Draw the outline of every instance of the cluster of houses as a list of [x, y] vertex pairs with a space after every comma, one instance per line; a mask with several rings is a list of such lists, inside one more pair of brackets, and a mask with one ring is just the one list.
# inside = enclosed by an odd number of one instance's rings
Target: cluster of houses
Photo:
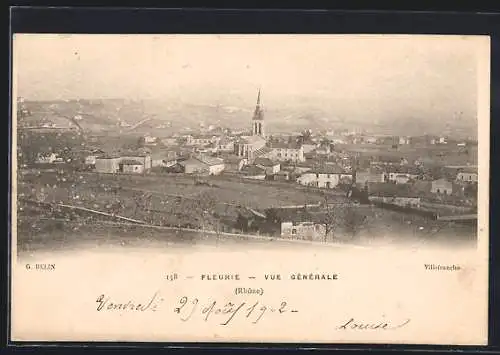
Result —
[[[366, 191], [372, 200], [401, 205], [418, 207], [423, 198], [448, 200], [453, 197], [467, 197], [466, 185], [477, 184], [478, 178], [477, 168], [459, 167], [447, 175], [429, 174], [419, 160], [410, 163], [405, 157], [395, 155], [371, 157], [366, 164], [360, 164], [359, 155], [335, 150], [335, 139], [343, 141], [357, 137], [356, 143], [367, 144], [394, 144], [398, 145], [417, 144], [419, 140], [412, 137], [390, 136], [377, 138], [345, 131], [331, 139], [309, 135], [300, 134], [295, 137], [268, 137], [259, 91], [257, 102], [251, 121], [251, 131], [237, 133], [222, 129], [207, 131], [201, 134], [188, 134], [162, 138], [150, 136], [143, 137], [143, 146], [133, 150], [128, 149], [109, 152], [96, 151], [85, 158], [85, 165], [99, 173], [122, 174], [145, 174], [153, 171], [203, 175], [233, 174], [246, 179], [287, 181], [301, 185], [315, 188], [334, 189], [340, 186], [355, 186]], [[446, 137], [426, 137], [419, 137], [423, 144], [448, 144]], [[57, 162], [59, 158], [55, 153], [39, 155], [39, 162]]]

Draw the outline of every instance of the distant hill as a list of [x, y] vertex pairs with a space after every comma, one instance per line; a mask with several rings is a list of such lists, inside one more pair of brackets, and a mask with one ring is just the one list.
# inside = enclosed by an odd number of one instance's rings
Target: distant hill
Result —
[[[24, 105], [31, 115], [19, 119], [18, 124], [22, 126], [49, 126], [66, 127], [74, 125], [69, 118], [75, 119], [84, 130], [91, 132], [119, 131], [144, 134], [148, 133], [160, 135], [187, 129], [197, 129], [204, 126], [216, 125], [238, 129], [249, 127], [254, 107], [246, 106], [211, 105], [180, 102], [166, 102], [151, 100], [137, 101], [121, 99], [47, 101], [39, 102], [25, 100]], [[399, 120], [390, 120], [374, 123], [369, 118], [359, 119], [340, 118], [330, 112], [318, 108], [296, 105], [284, 107], [264, 107], [264, 113], [269, 132], [296, 132], [308, 128], [315, 130], [350, 128], [359, 127], [373, 132], [407, 135], [434, 134], [445, 134], [450, 132], [464, 137], [477, 135], [477, 123], [466, 121], [455, 122], [451, 124], [428, 116], [425, 120], [402, 116]]]

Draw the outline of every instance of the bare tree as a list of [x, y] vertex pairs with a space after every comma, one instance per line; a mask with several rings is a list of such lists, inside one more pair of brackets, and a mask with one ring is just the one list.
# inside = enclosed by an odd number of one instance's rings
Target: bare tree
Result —
[[339, 201], [337, 196], [335, 200], [324, 191], [323, 196], [323, 211], [320, 216], [320, 222], [324, 229], [324, 241], [327, 242], [330, 235], [334, 240], [335, 236], [335, 232], [340, 228], [348, 234], [349, 234], [351, 238], [356, 236], [366, 221], [366, 217], [357, 209], [352, 200], [344, 198], [340, 201]]
[[332, 201], [328, 193], [324, 192], [323, 195], [323, 207], [324, 209], [320, 216], [320, 222], [323, 226], [324, 230], [324, 242], [327, 242], [330, 235], [334, 238], [334, 232], [336, 228], [340, 223], [342, 216], [341, 205]]

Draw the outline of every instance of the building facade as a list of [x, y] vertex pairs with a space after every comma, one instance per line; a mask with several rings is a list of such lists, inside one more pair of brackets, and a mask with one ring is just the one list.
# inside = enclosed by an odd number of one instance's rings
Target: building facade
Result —
[[271, 150], [267, 156], [272, 160], [281, 161], [287, 161], [297, 163], [304, 162], [305, 160], [304, 152], [303, 147], [300, 143], [285, 143], [278, 142], [270, 144], [270, 150]]

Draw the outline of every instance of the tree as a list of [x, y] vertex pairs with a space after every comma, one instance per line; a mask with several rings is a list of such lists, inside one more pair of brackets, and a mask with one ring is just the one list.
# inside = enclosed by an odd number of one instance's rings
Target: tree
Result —
[[366, 217], [358, 210], [351, 199], [342, 199], [342, 201], [335, 201], [324, 191], [323, 196], [324, 199], [323, 204], [324, 211], [320, 215], [319, 221], [322, 225], [324, 229], [324, 241], [327, 242], [330, 235], [334, 240], [335, 236], [335, 232], [341, 227], [351, 238], [357, 235], [362, 225], [364, 225], [366, 221]]
[[340, 224], [341, 214], [341, 209], [339, 208], [339, 204], [335, 203], [331, 199], [328, 193], [323, 192], [323, 204], [324, 210], [320, 217], [320, 221], [319, 221], [322, 225], [324, 229], [324, 242], [327, 242], [329, 235], [332, 235], [332, 239], [334, 236], [334, 231], [336, 227]]

